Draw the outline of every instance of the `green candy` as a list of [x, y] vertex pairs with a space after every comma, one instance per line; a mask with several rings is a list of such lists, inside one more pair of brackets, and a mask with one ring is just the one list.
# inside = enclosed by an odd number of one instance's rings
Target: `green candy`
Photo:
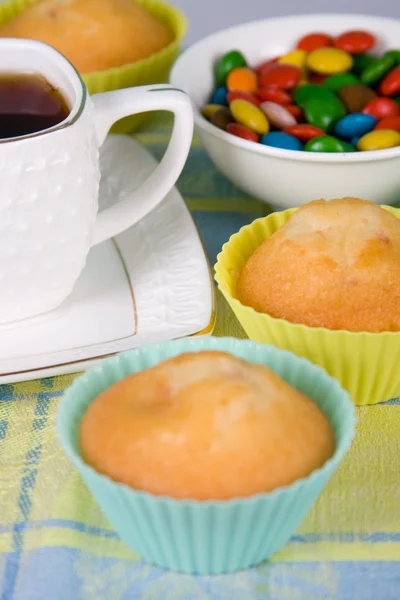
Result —
[[234, 69], [247, 66], [246, 60], [241, 52], [236, 50], [232, 50], [223, 55], [217, 64], [216, 72], [218, 84], [220, 86], [224, 86], [226, 82], [226, 79], [229, 73]]
[[359, 83], [359, 80], [357, 76], [348, 72], [340, 73], [332, 75], [326, 78], [323, 83], [323, 87], [324, 86], [334, 92], [340, 91], [339, 90], [344, 87], [355, 83]]
[[304, 106], [304, 111], [306, 119], [308, 123], [325, 131], [330, 131], [334, 126], [336, 122], [346, 115], [346, 110], [344, 105], [340, 99], [333, 95], [329, 97], [324, 98], [312, 97], [308, 99]]
[[400, 94], [395, 96], [394, 95], [394, 99], [400, 106]]
[[360, 75], [362, 71], [363, 71], [377, 60], [375, 57], [365, 53], [362, 53], [357, 55], [353, 55], [353, 66], [352, 70], [355, 74]]
[[319, 100], [334, 98], [335, 100], [335, 94], [330, 89], [323, 87], [319, 85], [312, 84], [308, 84], [301, 87], [296, 90], [294, 94], [294, 99], [296, 104], [302, 108], [304, 108], [306, 103], [313, 98]]
[[355, 152], [354, 146], [333, 136], [327, 135], [325, 136], [319, 136], [312, 139], [307, 142], [304, 147], [304, 150], [310, 152], [325, 152], [329, 153], [350, 152]]
[[369, 66], [365, 68], [362, 72], [360, 76], [361, 80], [365, 85], [370, 86], [375, 84], [395, 65], [395, 61], [392, 55], [384, 55], [379, 59]]
[[395, 64], [400, 65], [400, 50], [394, 49], [386, 52], [385, 51], [384, 57], [392, 57], [395, 62]]

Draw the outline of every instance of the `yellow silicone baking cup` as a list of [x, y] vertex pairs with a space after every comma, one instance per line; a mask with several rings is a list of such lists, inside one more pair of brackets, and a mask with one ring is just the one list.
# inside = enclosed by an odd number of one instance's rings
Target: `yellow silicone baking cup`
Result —
[[[272, 344], [279, 348], [289, 350], [323, 367], [331, 376], [335, 377], [350, 394], [352, 401], [358, 405], [376, 404], [400, 395], [400, 332], [388, 332], [380, 333], [337, 331], [320, 328], [313, 328], [299, 324], [295, 324], [260, 313], [251, 308], [240, 303], [235, 296], [237, 278], [244, 264], [260, 244], [282, 226], [296, 209], [290, 209], [255, 220], [252, 224], [245, 226], [224, 245], [215, 265], [215, 278], [221, 291], [250, 339], [261, 343]], [[400, 219], [400, 209], [384, 207], [395, 215]]]
[[[174, 7], [159, 0], [134, 0], [161, 22], [165, 24], [173, 34], [173, 39], [170, 44], [158, 52], [147, 58], [133, 63], [126, 64], [120, 67], [82, 75], [90, 94], [136, 86], [167, 82], [171, 68], [179, 50], [180, 43], [186, 32], [187, 28], [186, 19], [182, 13]], [[25, 8], [39, 0], [13, 0], [0, 5], [0, 27], [22, 12]], [[143, 114], [128, 117], [121, 120], [111, 129], [115, 133], [124, 133], [131, 132], [143, 124], [151, 113], [141, 113]]]

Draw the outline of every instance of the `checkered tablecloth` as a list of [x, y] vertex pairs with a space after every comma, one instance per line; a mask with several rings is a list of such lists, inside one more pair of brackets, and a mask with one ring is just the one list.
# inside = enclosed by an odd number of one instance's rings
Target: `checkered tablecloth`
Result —
[[[55, 433], [54, 422], [58, 403], [73, 376], [65, 376], [0, 387], [0, 600], [318, 600], [400, 600], [400, 406], [396, 400], [358, 410], [358, 434], [352, 449], [309, 515], [288, 545], [268, 564], [237, 574], [213, 577], [193, 577], [164, 572], [143, 563], [118, 539], [78, 475], [62, 452]], [[267, 213], [267, 206], [246, 197], [217, 172], [195, 138], [187, 164], [178, 186], [194, 216], [212, 264], [223, 242], [243, 225]], [[218, 295], [216, 335], [245, 336], [222, 298]], [[169, 133], [161, 128], [141, 133], [137, 137], [158, 159], [163, 154]]]

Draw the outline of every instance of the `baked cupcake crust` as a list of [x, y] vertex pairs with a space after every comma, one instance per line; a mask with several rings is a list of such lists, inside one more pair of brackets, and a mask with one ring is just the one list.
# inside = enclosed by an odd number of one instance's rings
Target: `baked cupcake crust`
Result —
[[134, 488], [158, 495], [197, 500], [225, 499], [248, 496], [260, 492], [265, 492], [307, 476], [315, 469], [322, 466], [334, 451], [334, 436], [328, 419], [314, 402], [293, 388], [266, 367], [249, 363], [225, 353], [209, 351], [179, 355], [145, 371], [129, 376], [109, 388], [90, 405], [81, 422], [79, 430], [79, 443], [83, 459], [97, 471]]
[[165, 25], [160, 22], [133, 0], [40, 0], [25, 9], [0, 30], [0, 37], [27, 38], [44, 42], [54, 47], [68, 58], [81, 74], [105, 70], [144, 59], [159, 51], [172, 41], [172, 34]]
[[334, 330], [375, 332], [400, 331], [400, 220], [386, 210], [370, 202], [354, 198], [344, 198], [327, 201], [319, 200], [303, 206], [293, 213], [286, 223], [268, 239], [262, 243], [244, 265], [237, 282], [236, 296], [241, 303], [273, 317], [314, 327], [322, 327]]

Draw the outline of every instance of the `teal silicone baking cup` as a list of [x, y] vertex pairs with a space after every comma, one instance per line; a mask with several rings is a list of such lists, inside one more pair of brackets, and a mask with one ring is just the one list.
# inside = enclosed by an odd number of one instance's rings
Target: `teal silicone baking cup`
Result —
[[[268, 559], [289, 540], [349, 449], [355, 430], [355, 411], [347, 392], [321, 368], [287, 351], [245, 340], [207, 337], [182, 339], [144, 347], [109, 358], [76, 379], [61, 402], [57, 418], [57, 428], [63, 447], [112, 525], [123, 541], [146, 561], [163, 568], [191, 574], [217, 574], [241, 570], [258, 564]], [[78, 440], [78, 427], [84, 413], [91, 402], [109, 386], [131, 373], [142, 371], [168, 358], [187, 352], [196, 352], [203, 350], [225, 351], [250, 362], [265, 364], [290, 384], [313, 399], [326, 414], [334, 430], [336, 445], [335, 453], [321, 468], [289, 485], [267, 493], [224, 501], [203, 501], [181, 500], [153, 495], [132, 489], [98, 473], [85, 463], [80, 455]]]

